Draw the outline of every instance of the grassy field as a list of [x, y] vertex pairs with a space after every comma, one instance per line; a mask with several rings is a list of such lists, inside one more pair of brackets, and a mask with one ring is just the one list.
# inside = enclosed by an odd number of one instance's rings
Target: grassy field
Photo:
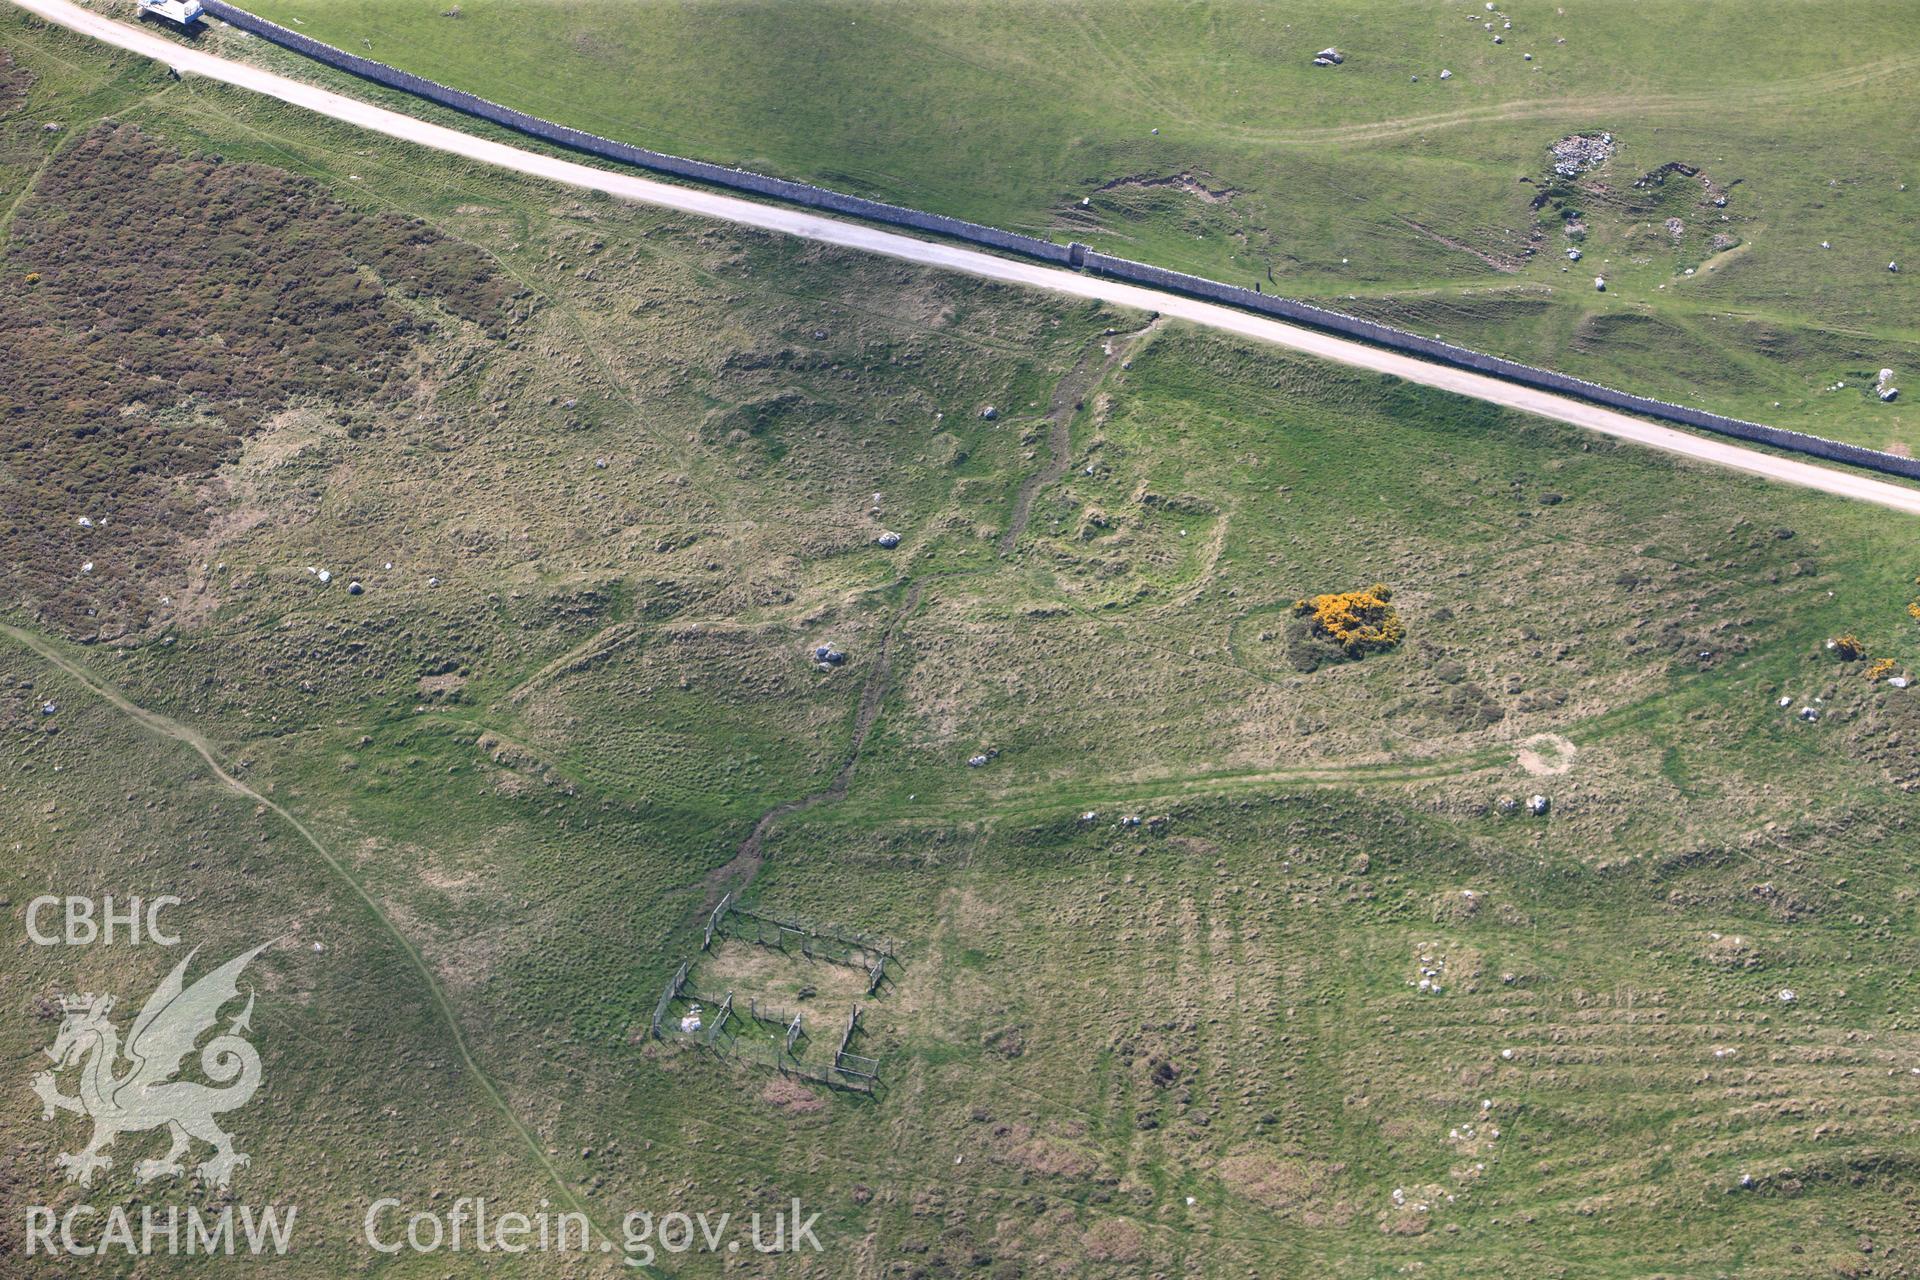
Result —
[[[6, 12], [0, 197], [9, 351], [76, 360], [109, 331], [117, 357], [65, 404], [59, 494], [16, 423], [0, 462], [11, 557], [0, 617], [0, 804], [10, 941], [0, 1059], [19, 1088], [0, 1113], [0, 1269], [59, 1274], [17, 1254], [25, 1205], [211, 1203], [206, 1188], [132, 1185], [139, 1135], [91, 1191], [61, 1184], [52, 1159], [86, 1138], [78, 1118], [46, 1123], [27, 1089], [69, 991], [146, 992], [174, 954], [22, 944], [22, 906], [39, 893], [181, 895], [172, 924], [218, 958], [268, 939], [254, 1024], [268, 1083], [232, 1126], [255, 1159], [234, 1184], [242, 1201], [296, 1203], [310, 1228], [276, 1276], [627, 1275], [617, 1256], [371, 1255], [357, 1235], [370, 1200], [579, 1206], [616, 1235], [627, 1211], [819, 1209], [819, 1256], [660, 1255], [656, 1274], [1779, 1277], [1918, 1274], [1917, 700], [1826, 645], [1846, 633], [1902, 674], [1920, 667], [1911, 529], [1893, 515], [1698, 467], [1473, 403], [1187, 329], [557, 190], [400, 146], [115, 56]], [[689, 957], [696, 989], [805, 1013], [814, 1065], [854, 1001], [885, 1087], [857, 1096], [645, 1036], [660, 989]], [[766, 912], [892, 941], [898, 962], [870, 1000], [843, 969], [731, 940], [699, 958], [706, 909], [729, 886]], [[1407, 634], [1392, 650], [1341, 662], [1302, 640], [1296, 599], [1387, 583]], [[204, 253], [220, 307], [186, 315], [147, 302], [176, 296], [178, 256], [91, 243], [84, 261], [57, 253], [56, 226], [166, 229]], [[283, 313], [247, 279], [323, 296], [368, 333], [350, 371], [323, 316]], [[300, 210], [304, 271], [253, 244], [272, 208]], [[145, 1274], [210, 1273], [187, 1260], [151, 1259]], [[224, 379], [171, 390], [196, 361]]]
[[[1878, 369], [1920, 367], [1920, 298], [1887, 263], [1920, 259], [1920, 109], [1906, 86], [1920, 64], [1907, 6], [1897, 3], [1590, 5], [1371, 2], [1296, 6], [1116, 4], [633, 3], [400, 0], [262, 0], [257, 11], [323, 39], [555, 120], [672, 152], [747, 166], [1311, 298], [1610, 383], [1885, 449], [1920, 445], [1911, 409], [1878, 403], [1868, 391]], [[1612, 133], [1612, 158], [1569, 181], [1555, 181], [1548, 146], [1571, 134]], [[1334, 44], [1348, 56], [1339, 68], [1313, 67], [1312, 54]], [[1637, 186], [1673, 164], [1698, 172]]]

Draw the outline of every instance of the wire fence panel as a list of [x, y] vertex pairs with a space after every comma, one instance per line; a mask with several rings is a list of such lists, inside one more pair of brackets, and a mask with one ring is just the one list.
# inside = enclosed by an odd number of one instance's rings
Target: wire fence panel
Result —
[[[650, 1030], [654, 1039], [686, 1038], [734, 1060], [757, 1063], [836, 1087], [851, 1087], [869, 1091], [879, 1084], [879, 1059], [850, 1052], [849, 1047], [860, 1026], [861, 1007], [854, 1005], [829, 1064], [810, 1066], [798, 1056], [808, 1038], [801, 1012], [762, 1006], [751, 996], [743, 1012], [736, 1006], [732, 990], [718, 996], [700, 992], [690, 984], [691, 956], [680, 964], [655, 1006]], [[818, 931], [741, 908], [728, 893], [709, 916], [702, 950], [709, 949], [714, 938], [735, 937], [775, 946], [790, 937], [797, 939], [803, 954], [860, 967], [867, 975], [870, 996], [883, 981], [892, 950], [881, 944], [851, 935]], [[676, 1021], [671, 1015], [676, 1001], [684, 1001], [687, 1013]], [[710, 1016], [698, 1011], [711, 1008]]]
[[651, 1035], [656, 1039], [660, 1038], [662, 1031], [662, 1022], [671, 1004], [680, 994], [685, 984], [692, 961], [688, 959], [682, 963], [657, 1003], [651, 1021]]

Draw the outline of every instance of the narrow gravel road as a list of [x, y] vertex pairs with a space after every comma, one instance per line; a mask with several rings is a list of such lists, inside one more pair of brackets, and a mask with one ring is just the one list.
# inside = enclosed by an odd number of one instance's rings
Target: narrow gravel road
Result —
[[1920, 515], [1920, 490], [1858, 473], [1770, 455], [1732, 442], [1694, 435], [1546, 391], [1523, 387], [1206, 302], [787, 208], [592, 167], [476, 137], [189, 47], [138, 26], [109, 19], [64, 0], [12, 0], [20, 7], [83, 34], [171, 65], [181, 71], [242, 87], [375, 132], [524, 174], [615, 196], [980, 277], [1153, 312], [1533, 414], [1678, 455], [1778, 481]]

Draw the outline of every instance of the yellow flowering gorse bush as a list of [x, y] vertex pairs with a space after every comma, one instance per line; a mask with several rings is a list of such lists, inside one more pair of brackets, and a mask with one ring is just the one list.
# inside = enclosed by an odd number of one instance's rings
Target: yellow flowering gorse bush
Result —
[[1404, 626], [1391, 603], [1391, 589], [1377, 583], [1363, 590], [1326, 594], [1296, 601], [1295, 613], [1308, 618], [1314, 632], [1336, 643], [1352, 658], [1368, 652], [1390, 649], [1402, 639], [1405, 633]]

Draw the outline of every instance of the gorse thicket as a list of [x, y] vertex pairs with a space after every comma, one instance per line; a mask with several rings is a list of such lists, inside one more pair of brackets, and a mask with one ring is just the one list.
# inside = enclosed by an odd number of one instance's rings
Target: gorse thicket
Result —
[[1384, 584], [1375, 583], [1366, 589], [1341, 593], [1324, 594], [1295, 602], [1295, 613], [1307, 617], [1314, 633], [1337, 644], [1349, 657], [1360, 657], [1367, 653], [1389, 649], [1398, 644], [1405, 634], [1404, 626], [1391, 603], [1391, 590]]

